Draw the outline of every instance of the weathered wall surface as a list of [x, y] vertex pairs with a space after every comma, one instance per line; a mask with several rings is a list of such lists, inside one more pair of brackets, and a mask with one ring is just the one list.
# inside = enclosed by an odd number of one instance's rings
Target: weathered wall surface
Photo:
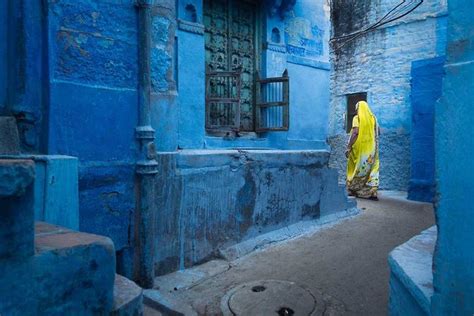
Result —
[[435, 132], [437, 195], [436, 213], [438, 229], [438, 236], [434, 261], [434, 286], [435, 292], [432, 302], [432, 315], [447, 315], [451, 314], [470, 315], [474, 314], [474, 271], [471, 266], [474, 261], [474, 236], [472, 229], [474, 222], [472, 199], [474, 188], [469, 184], [474, 174], [474, 166], [471, 159], [474, 146], [474, 123], [472, 91], [474, 87], [474, 23], [472, 13], [474, 9], [474, 3], [470, 1], [449, 0], [447, 60], [445, 70], [446, 74], [443, 84], [443, 96], [435, 110]]
[[429, 202], [433, 202], [435, 191], [435, 168], [434, 125], [435, 105], [442, 93], [442, 82], [444, 75], [444, 67], [445, 57], [440, 57], [431, 59], [413, 62], [412, 65], [412, 93], [411, 91], [412, 119], [411, 148], [411, 164], [410, 181], [408, 191], [408, 198], [413, 200]]
[[151, 123], [156, 132], [157, 141], [155, 142], [159, 151], [172, 151], [178, 149], [178, 138], [180, 125], [178, 120], [180, 111], [178, 106], [176, 81], [177, 75], [177, 56], [175, 40], [176, 30], [176, 15], [175, 2], [167, 0], [157, 0], [153, 13], [151, 32], [151, 98]]
[[47, 97], [47, 69], [44, 58], [44, 43], [43, 39], [45, 20], [41, 10], [42, 6], [40, 2], [24, 1], [4, 1], [0, 6], [1, 13], [0, 32], [0, 66], [2, 70], [0, 77], [0, 115], [15, 116], [20, 134], [22, 151], [34, 153], [45, 152], [47, 144], [47, 118], [46, 111], [47, 105], [45, 101]]
[[130, 245], [133, 213], [135, 207], [134, 178], [135, 142], [134, 131], [137, 121], [137, 16], [133, 1], [70, 1], [67, 0], [47, 3], [49, 51], [48, 59], [50, 80], [49, 125], [48, 154], [67, 154], [79, 158], [79, 174], [80, 230], [106, 235], [112, 238], [118, 251]]
[[336, 170], [327, 168], [329, 153], [325, 151], [242, 151], [233, 150], [217, 151], [183, 151], [179, 153], [159, 153], [158, 160], [163, 167], [157, 189], [161, 212], [157, 217], [157, 272], [161, 274], [193, 265], [216, 256], [219, 249], [266, 232], [305, 220], [322, 220], [333, 214], [344, 214], [355, 205], [348, 202], [344, 188], [338, 186]]
[[[345, 174], [346, 160], [343, 154], [347, 140], [344, 117], [346, 110], [346, 94], [367, 92], [369, 104], [377, 117], [382, 131], [380, 142], [381, 176], [381, 188], [407, 190], [410, 173], [410, 141], [411, 127], [410, 79], [412, 61], [431, 58], [444, 55], [446, 36], [446, 2], [442, 0], [426, 1], [412, 13], [394, 24], [389, 24], [375, 31], [369, 33], [347, 44], [341, 49], [331, 53], [333, 68], [331, 75], [331, 96], [328, 140], [333, 152], [331, 164], [339, 169], [341, 176]], [[352, 32], [377, 21], [399, 2], [391, 0], [382, 1], [334, 1], [332, 9], [333, 36], [338, 36]]]
[[[314, 1], [302, 0], [295, 3], [294, 7], [270, 16], [266, 21], [267, 42], [264, 54], [265, 70], [262, 72], [268, 76], [281, 76], [284, 69], [288, 69], [290, 80], [290, 128], [288, 132], [268, 133], [268, 137], [271, 143], [289, 148], [324, 148], [327, 131], [327, 126], [329, 95], [329, 50], [328, 43], [330, 30], [329, 15], [329, 8], [325, 0]], [[279, 30], [280, 41], [276, 42], [273, 33], [275, 29]]]
[[3, 71], [0, 72], [0, 114], [3, 114], [6, 109], [7, 97], [7, 85], [8, 71], [6, 71], [8, 63], [8, 2], [4, 1], [0, 3], [0, 67]]

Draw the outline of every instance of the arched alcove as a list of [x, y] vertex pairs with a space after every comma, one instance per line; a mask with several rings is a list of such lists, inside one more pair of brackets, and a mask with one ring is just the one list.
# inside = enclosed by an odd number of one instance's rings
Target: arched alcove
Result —
[[271, 41], [274, 43], [280, 43], [281, 41], [281, 37], [280, 30], [278, 28], [274, 27], [272, 30], [271, 37]]
[[197, 23], [197, 15], [195, 6], [192, 4], [187, 4], [185, 8], [185, 17], [184, 17], [186, 21]]

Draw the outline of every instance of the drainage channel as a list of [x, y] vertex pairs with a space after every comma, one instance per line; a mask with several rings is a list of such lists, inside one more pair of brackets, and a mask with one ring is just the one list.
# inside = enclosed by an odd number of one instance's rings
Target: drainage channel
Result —
[[221, 304], [221, 310], [224, 315], [278, 315], [282, 316], [313, 315], [325, 315], [326, 303], [322, 296], [318, 293], [315, 294], [294, 282], [275, 280], [261, 280], [242, 284], [229, 291], [222, 299]]

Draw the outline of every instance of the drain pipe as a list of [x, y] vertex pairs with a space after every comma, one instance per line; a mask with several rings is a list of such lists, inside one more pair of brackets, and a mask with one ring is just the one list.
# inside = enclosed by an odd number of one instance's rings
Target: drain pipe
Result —
[[155, 275], [154, 271], [155, 243], [155, 222], [157, 207], [155, 191], [156, 179], [158, 172], [158, 164], [156, 160], [156, 149], [154, 144], [155, 132], [151, 125], [151, 107], [150, 103], [151, 77], [150, 59], [151, 53], [151, 12], [154, 0], [136, 0], [136, 5], [138, 12], [138, 111], [139, 121], [135, 131], [136, 137], [139, 147], [139, 157], [136, 163], [136, 207], [134, 235], [135, 239], [134, 266], [134, 279], [142, 288], [152, 288]]

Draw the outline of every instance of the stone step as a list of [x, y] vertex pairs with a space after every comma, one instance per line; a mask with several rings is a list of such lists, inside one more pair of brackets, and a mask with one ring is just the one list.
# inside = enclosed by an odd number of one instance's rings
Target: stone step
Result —
[[15, 260], [3, 260], [0, 265], [0, 315], [76, 315], [107, 314], [112, 310], [113, 302], [113, 289], [115, 277], [115, 250], [112, 242], [109, 238], [91, 234], [82, 233], [46, 223], [37, 222], [35, 233], [35, 254], [27, 259]]
[[389, 307], [390, 315], [431, 315], [431, 300], [434, 294], [433, 281], [433, 258], [437, 237], [437, 227], [433, 226], [396, 248], [390, 253], [388, 261], [391, 273], [390, 276], [390, 296]]
[[117, 316], [136, 316], [143, 315], [143, 292], [141, 288], [132, 281], [120, 275], [116, 274], [115, 278], [114, 291], [114, 303], [112, 311], [110, 315]]
[[0, 259], [25, 258], [33, 255], [34, 251], [34, 192], [33, 182], [35, 177], [35, 172], [33, 160], [23, 159], [0, 159]]

